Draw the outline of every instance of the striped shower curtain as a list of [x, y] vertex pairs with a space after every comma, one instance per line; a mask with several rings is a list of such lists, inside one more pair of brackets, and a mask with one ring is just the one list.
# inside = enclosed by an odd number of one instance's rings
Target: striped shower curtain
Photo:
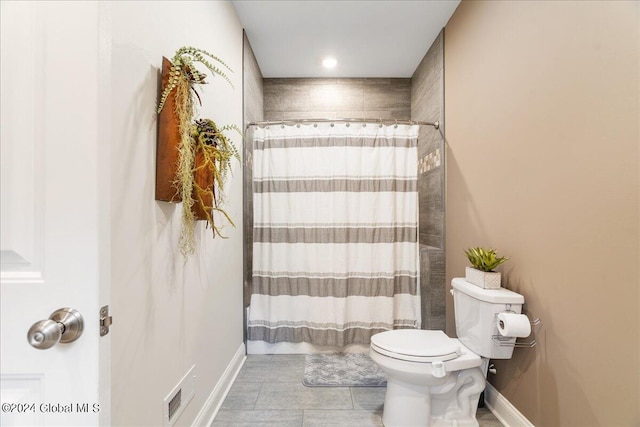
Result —
[[417, 293], [417, 146], [418, 126], [400, 125], [326, 124], [291, 126], [274, 125], [254, 130], [253, 182], [254, 213], [253, 238], [253, 278], [248, 324], [248, 339], [270, 342], [306, 342], [319, 345], [343, 346], [354, 343], [368, 343], [372, 335], [388, 329], [419, 327], [420, 308]]

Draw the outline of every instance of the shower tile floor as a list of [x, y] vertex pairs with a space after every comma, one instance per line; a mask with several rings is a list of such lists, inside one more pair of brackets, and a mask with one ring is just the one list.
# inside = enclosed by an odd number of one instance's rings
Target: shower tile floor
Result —
[[[303, 382], [305, 355], [249, 355], [230, 390], [213, 423], [217, 427], [264, 427], [359, 426], [383, 426], [381, 419], [386, 387], [304, 387]], [[477, 411], [477, 418], [481, 427], [504, 427], [485, 407]]]

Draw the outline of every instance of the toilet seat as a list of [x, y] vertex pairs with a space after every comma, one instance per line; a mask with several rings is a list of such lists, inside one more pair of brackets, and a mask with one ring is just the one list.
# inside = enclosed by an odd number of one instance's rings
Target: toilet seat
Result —
[[454, 359], [460, 356], [462, 352], [458, 341], [450, 338], [441, 331], [405, 329], [382, 332], [371, 337], [371, 348], [375, 351], [383, 355], [401, 360], [426, 363], [430, 363], [440, 361], [442, 362]]

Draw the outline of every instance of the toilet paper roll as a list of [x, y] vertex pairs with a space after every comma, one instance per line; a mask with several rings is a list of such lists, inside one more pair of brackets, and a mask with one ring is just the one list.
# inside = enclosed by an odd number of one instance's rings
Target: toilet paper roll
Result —
[[503, 336], [508, 337], [526, 337], [530, 335], [531, 331], [531, 325], [527, 316], [522, 314], [509, 313], [503, 312], [504, 313], [499, 313], [496, 320], [499, 333]]

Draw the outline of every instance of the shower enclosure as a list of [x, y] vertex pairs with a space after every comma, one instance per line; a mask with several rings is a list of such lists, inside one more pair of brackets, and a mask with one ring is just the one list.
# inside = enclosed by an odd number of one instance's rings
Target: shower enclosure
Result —
[[[395, 125], [395, 118], [400, 123], [409, 120], [440, 121], [439, 130], [433, 126], [420, 126], [419, 132], [416, 165], [419, 214], [418, 242], [419, 246], [418, 283], [421, 305], [422, 329], [445, 329], [445, 294], [444, 221], [445, 217], [444, 188], [445, 142], [444, 137], [443, 50], [444, 34], [441, 33], [430, 48], [411, 78], [263, 78], [249, 42], [245, 37], [243, 74], [245, 123], [264, 121], [277, 121], [272, 130], [281, 126], [281, 121], [291, 119], [285, 125], [313, 126], [313, 118], [324, 117], [333, 120], [348, 117], [371, 117], [376, 119], [374, 123], [368, 123], [366, 127], [379, 126], [381, 117], [386, 125]], [[244, 154], [245, 205], [244, 222], [245, 253], [244, 308], [248, 307], [251, 299], [253, 256], [253, 170], [252, 133], [256, 127], [247, 127]], [[265, 341], [251, 340], [247, 342], [249, 353], [287, 353], [316, 352], [318, 348], [284, 342], [270, 344]], [[369, 345], [352, 344], [339, 350], [354, 351], [365, 350]], [[256, 342], [263, 342], [266, 346], [254, 347]], [[315, 121], [318, 126], [324, 125], [323, 121]], [[345, 120], [338, 120], [344, 126]]]

